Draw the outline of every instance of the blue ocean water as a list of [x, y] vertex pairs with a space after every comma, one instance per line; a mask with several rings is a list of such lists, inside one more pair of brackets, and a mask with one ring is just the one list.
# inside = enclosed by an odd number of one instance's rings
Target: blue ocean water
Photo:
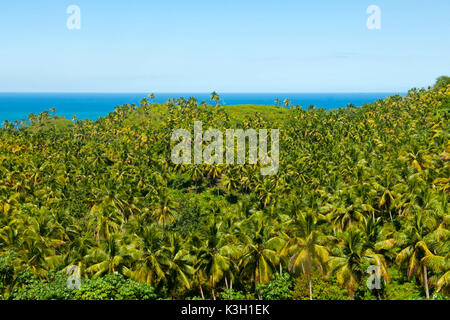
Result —
[[[56, 115], [63, 116], [69, 119], [74, 115], [79, 119], [90, 119], [95, 120], [113, 111], [116, 106], [124, 104], [139, 104], [140, 100], [148, 95], [144, 93], [119, 93], [115, 94], [95, 93], [0, 93], [0, 126], [5, 120], [12, 121], [26, 119], [30, 113], [38, 114], [53, 107], [56, 107]], [[396, 93], [224, 93], [219, 95], [225, 105], [251, 104], [266, 105], [273, 105], [276, 98], [282, 101], [287, 98], [291, 100], [293, 105], [299, 105], [306, 109], [311, 104], [328, 110], [345, 106], [350, 103], [359, 106], [365, 103], [373, 102], [379, 99], [383, 99]], [[183, 97], [188, 98], [194, 96], [199, 102], [204, 101], [211, 102], [209, 99], [210, 95], [206, 93], [155, 93], [156, 102], [165, 102], [169, 99]]]

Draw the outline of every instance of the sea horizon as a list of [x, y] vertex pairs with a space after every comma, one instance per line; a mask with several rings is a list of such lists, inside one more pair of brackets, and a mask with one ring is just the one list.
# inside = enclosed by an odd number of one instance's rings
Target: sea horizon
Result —
[[[69, 119], [74, 115], [79, 119], [86, 119], [95, 120], [106, 115], [114, 110], [116, 106], [127, 104], [138, 104], [144, 98], [148, 98], [148, 92], [120, 92], [115, 93], [89, 92], [0, 92], [0, 124], [7, 120], [11, 122], [27, 118], [30, 113], [38, 114], [53, 107], [56, 108], [56, 115], [65, 117]], [[299, 105], [303, 108], [313, 105], [317, 107], [322, 107], [327, 110], [341, 108], [351, 104], [358, 106], [394, 95], [404, 95], [406, 92], [332, 92], [324, 93], [312, 92], [308, 93], [294, 92], [273, 92], [261, 93], [219, 92], [222, 105], [275, 105], [275, 99], [279, 99], [281, 105], [284, 99], [289, 99], [292, 105]], [[214, 104], [210, 99], [210, 93], [202, 92], [155, 92], [155, 98], [152, 102], [163, 103], [169, 99], [182, 97], [186, 98], [195, 97], [199, 102], [204, 101]]]

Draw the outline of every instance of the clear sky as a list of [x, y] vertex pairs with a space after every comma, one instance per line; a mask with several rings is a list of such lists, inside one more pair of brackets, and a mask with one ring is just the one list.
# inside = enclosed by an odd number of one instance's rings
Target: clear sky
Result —
[[[125, 1], [85, 0], [0, 0], [0, 92], [210, 92], [214, 90], [222, 92], [396, 92], [431, 85], [439, 75], [450, 74], [450, 0], [306, 0], [129, 0]], [[69, 16], [66, 12], [68, 5], [77, 5], [81, 10], [81, 30], [69, 30], [65, 24]], [[378, 5], [381, 10], [381, 30], [369, 30], [365, 24], [369, 16], [365, 10], [371, 5]]]

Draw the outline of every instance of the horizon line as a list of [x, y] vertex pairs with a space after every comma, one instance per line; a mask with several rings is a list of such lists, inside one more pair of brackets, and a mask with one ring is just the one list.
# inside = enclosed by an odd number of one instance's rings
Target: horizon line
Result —
[[[171, 92], [156, 92], [137, 92], [132, 91], [128, 92], [118, 92], [84, 91], [22, 91], [0, 91], [0, 94], [143, 94], [147, 95], [152, 93], [156, 95], [157, 94], [210, 94], [213, 92], [180, 92], [173, 91]], [[254, 92], [250, 91], [246, 92], [224, 92], [214, 91], [219, 94], [347, 94], [352, 93], [356, 94], [358, 93], [362, 94], [367, 93], [386, 93], [393, 94], [406, 93], [412, 89], [412, 88], [406, 91], [325, 91], [321, 92], [317, 91], [287, 92]]]

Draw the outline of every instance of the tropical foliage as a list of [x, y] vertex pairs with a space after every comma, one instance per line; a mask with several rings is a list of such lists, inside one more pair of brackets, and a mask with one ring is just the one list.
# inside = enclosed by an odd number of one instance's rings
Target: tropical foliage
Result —
[[[170, 100], [164, 104], [153, 103], [154, 94], [137, 105], [120, 106], [107, 116], [96, 120], [67, 120], [46, 112], [15, 123], [6, 122], [0, 130], [0, 294], [5, 299], [139, 299], [173, 298], [232, 299], [247, 298], [286, 299], [445, 298], [450, 294], [449, 233], [450, 216], [448, 206], [450, 145], [449, 132], [450, 85], [439, 84], [433, 88], [411, 90], [405, 97], [395, 96], [356, 108], [350, 107], [328, 111], [313, 106], [305, 110], [293, 106], [289, 100], [276, 100], [279, 107], [257, 106], [224, 107], [216, 93], [211, 95], [214, 106], [183, 98]], [[261, 176], [259, 165], [174, 165], [171, 160], [171, 133], [178, 128], [192, 129], [196, 119], [213, 128], [280, 128], [280, 168], [277, 175]], [[66, 269], [72, 265], [79, 266], [83, 286], [72, 291], [65, 286]], [[366, 289], [367, 267], [377, 266], [383, 287], [377, 291]]]

